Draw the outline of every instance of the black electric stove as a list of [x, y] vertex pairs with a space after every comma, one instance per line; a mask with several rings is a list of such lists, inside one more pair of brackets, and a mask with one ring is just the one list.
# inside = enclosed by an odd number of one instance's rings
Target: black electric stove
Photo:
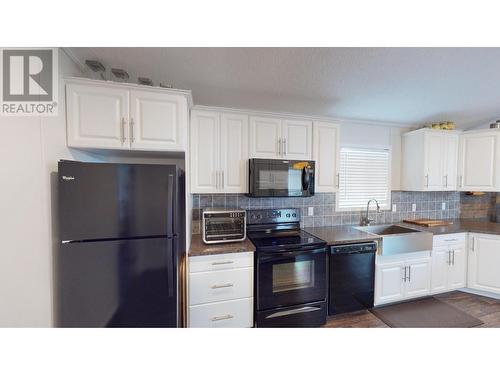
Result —
[[326, 323], [327, 309], [326, 301], [327, 291], [327, 255], [326, 242], [300, 229], [300, 209], [267, 209], [263, 210], [250, 210], [247, 214], [247, 235], [256, 247], [255, 258], [255, 327], [317, 327]]

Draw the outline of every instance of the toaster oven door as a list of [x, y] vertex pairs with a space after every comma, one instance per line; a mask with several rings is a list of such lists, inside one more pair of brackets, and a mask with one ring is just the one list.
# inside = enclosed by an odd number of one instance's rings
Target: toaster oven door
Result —
[[241, 241], [246, 238], [246, 225], [244, 217], [231, 217], [228, 215], [212, 215], [203, 217], [203, 241], [206, 243], [217, 243], [226, 242]]

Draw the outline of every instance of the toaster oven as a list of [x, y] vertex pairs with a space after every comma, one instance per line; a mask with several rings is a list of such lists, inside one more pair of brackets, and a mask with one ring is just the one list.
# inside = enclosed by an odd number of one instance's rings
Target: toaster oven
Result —
[[202, 233], [203, 243], [209, 244], [244, 241], [246, 238], [246, 211], [237, 209], [225, 209], [209, 208], [202, 211]]

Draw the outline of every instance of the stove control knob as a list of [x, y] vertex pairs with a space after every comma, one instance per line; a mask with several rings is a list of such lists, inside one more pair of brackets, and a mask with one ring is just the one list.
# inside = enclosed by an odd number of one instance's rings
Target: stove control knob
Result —
[[293, 212], [292, 217], [296, 217], [296, 214], [294, 213]]
[[289, 212], [288, 214], [287, 212], [286, 217], [289, 218], [290, 216]]

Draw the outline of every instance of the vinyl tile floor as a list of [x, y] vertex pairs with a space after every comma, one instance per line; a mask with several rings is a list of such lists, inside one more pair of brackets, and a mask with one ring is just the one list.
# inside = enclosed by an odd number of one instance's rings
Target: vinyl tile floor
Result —
[[[434, 295], [434, 297], [459, 309], [483, 321], [483, 324], [477, 328], [490, 327], [500, 327], [500, 300], [459, 291], [452, 292]], [[341, 314], [335, 316], [329, 317], [324, 328], [389, 328], [383, 321], [379, 319], [368, 310], [355, 311], [357, 312]]]

